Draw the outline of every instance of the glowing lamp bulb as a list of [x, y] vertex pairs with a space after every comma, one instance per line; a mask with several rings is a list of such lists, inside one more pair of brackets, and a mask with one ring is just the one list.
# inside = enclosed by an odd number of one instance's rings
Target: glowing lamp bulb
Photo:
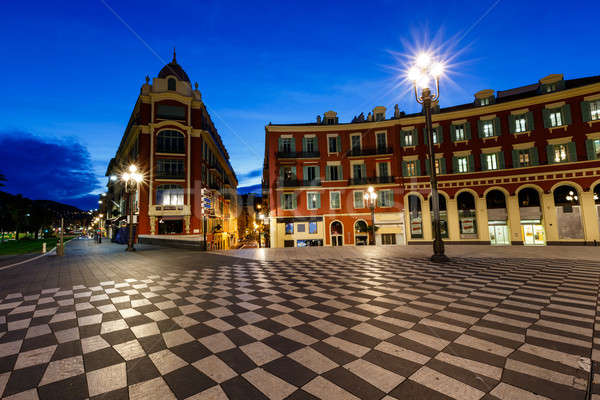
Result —
[[433, 77], [439, 77], [443, 74], [444, 70], [444, 65], [438, 61], [431, 66], [430, 72]]
[[421, 73], [420, 69], [415, 66], [414, 66], [408, 70], [408, 79], [413, 82], [417, 81], [419, 78], [421, 74]]
[[422, 53], [417, 56], [416, 61], [416, 65], [420, 68], [424, 68], [422, 69], [429, 67], [429, 66], [431, 62], [431, 56], [427, 53]]
[[133, 164], [129, 166], [129, 172], [134, 173], [138, 170], [137, 169], [136, 165]]
[[420, 88], [428, 88], [429, 86], [429, 77], [426, 75], [424, 74], [419, 77], [420, 78], [416, 81], [416, 85]]
[[129, 181], [130, 179], [130, 174], [126, 172], [122, 175], [122, 179], [125, 181]]

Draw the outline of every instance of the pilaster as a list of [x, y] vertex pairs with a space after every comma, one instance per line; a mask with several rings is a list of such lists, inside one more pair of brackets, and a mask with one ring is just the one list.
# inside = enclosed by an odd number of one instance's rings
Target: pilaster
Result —
[[518, 196], [514, 195], [508, 195], [506, 201], [507, 199], [507, 204], [508, 222], [510, 234], [510, 239], [511, 243], [518, 242], [522, 243], [523, 241], [521, 232], [520, 213], [518, 201]]
[[450, 199], [446, 200], [447, 206], [448, 231], [450, 241], [459, 241], [460, 239], [459, 216], [458, 218], [457, 199]]
[[590, 189], [590, 191], [580, 193], [580, 202], [583, 215], [582, 216], [586, 241], [592, 242], [595, 240], [600, 242], [600, 230], [599, 221], [596, 208], [597, 208], [593, 197], [594, 193]]
[[487, 213], [487, 205], [485, 197], [476, 197], [475, 199], [476, 213], [477, 229], [479, 240], [484, 241], [490, 243], [489, 230], [489, 223]]
[[556, 210], [554, 202], [554, 197], [552, 193], [548, 194], [544, 193], [541, 198], [542, 202], [542, 209], [545, 233], [546, 233], [546, 241], [559, 241], [558, 228], [558, 223]]

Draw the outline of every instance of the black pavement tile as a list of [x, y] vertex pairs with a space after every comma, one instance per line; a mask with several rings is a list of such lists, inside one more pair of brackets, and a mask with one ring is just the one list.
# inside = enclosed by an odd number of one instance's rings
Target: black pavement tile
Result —
[[221, 317], [221, 319], [233, 326], [237, 328], [248, 324], [245, 321], [236, 315], [231, 315], [233, 316], [229, 316]]
[[207, 326], [203, 324], [198, 324], [185, 328], [185, 329], [190, 335], [197, 339], [198, 339], [209, 336], [214, 334], [219, 333], [219, 331], [211, 327]]
[[85, 369], [87, 373], [88, 372], [99, 369], [116, 364], [122, 363], [124, 361], [118, 352], [111, 347], [106, 348], [102, 349], [89, 353], [83, 355]]
[[431, 400], [453, 400], [452, 398], [441, 393], [428, 388], [416, 382], [410, 380], [406, 380], [389, 393], [390, 395], [396, 398], [401, 399], [408, 399]]
[[18, 357], [18, 353], [14, 355], [0, 358], [0, 373], [9, 372], [13, 370], [15, 364]]
[[492, 389], [498, 384], [498, 380], [493, 379], [484, 375], [474, 373], [474, 372], [446, 363], [436, 359], [432, 359], [427, 365], [428, 367], [465, 384], [480, 390], [485, 393]]
[[[153, 320], [148, 317], [144, 315], [138, 315], [125, 319], [126, 322], [129, 327], [134, 327], [136, 326], [154, 322]], [[160, 321], [158, 322], [162, 322], [164, 321]], [[169, 320], [164, 320], [167, 321]]]
[[239, 347], [256, 341], [256, 339], [237, 329], [232, 329], [234, 330], [230, 330], [223, 332], [235, 345]]
[[120, 330], [107, 333], [101, 335], [109, 344], [113, 346], [119, 344], [130, 341], [136, 339], [136, 338], [132, 331], [128, 329], [120, 329]]
[[148, 356], [143, 356], [126, 362], [126, 366], [127, 378], [128, 385], [132, 385], [138, 383], [156, 378], [157, 377], [161, 376], [159, 372], [152, 361]]
[[251, 384], [242, 377], [240, 375], [221, 384], [221, 387], [226, 394], [230, 400], [268, 400], [268, 398], [259, 391]]
[[244, 353], [238, 348], [234, 348], [217, 354], [217, 356], [238, 374], [242, 374], [257, 367], [256, 364]]
[[127, 387], [115, 390], [96, 396], [92, 397], [91, 400], [116, 400], [129, 399], [129, 391], [128, 387]]
[[54, 361], [79, 355], [82, 355], [82, 349], [80, 341], [76, 340], [77, 341], [72, 341], [64, 343], [58, 345], [52, 357], [51, 361]]
[[364, 355], [363, 359], [381, 367], [402, 376], [408, 377], [421, 368], [421, 364], [393, 356], [387, 353], [376, 350], [372, 350]]
[[163, 335], [158, 334], [154, 335], [137, 339], [144, 351], [148, 354], [154, 353], [168, 348], [162, 336]]
[[209, 388], [216, 385], [217, 383], [202, 373], [197, 369], [190, 365], [182, 367], [163, 376], [163, 377], [172, 390], [179, 399], [184, 399]]
[[337, 333], [335, 336], [348, 341], [367, 347], [372, 348], [381, 342], [381, 340], [376, 338], [359, 332], [351, 329], [350, 329]]
[[355, 360], [357, 357], [336, 348], [326, 343], [322, 342], [318, 342], [311, 345], [312, 348], [338, 364], [343, 365]]
[[319, 400], [318, 398], [300, 389], [298, 389], [289, 396], [284, 399], [286, 400]]
[[305, 345], [278, 335], [272, 335], [262, 341], [263, 343], [285, 355], [286, 355], [302, 348], [306, 346]]
[[318, 374], [307, 368], [295, 361], [287, 357], [281, 357], [262, 366], [262, 368], [274, 375], [300, 388], [314, 378]]
[[70, 378], [39, 387], [38, 392], [40, 400], [74, 400], [86, 398], [88, 397], [88, 390], [87, 383], [84, 373]]
[[91, 324], [93, 325], [81, 326], [79, 328], [80, 339], [96, 336], [100, 334], [101, 328], [101, 324]]
[[24, 340], [21, 347], [20, 352], [24, 352], [40, 348], [54, 345], [58, 344], [55, 335], [51, 333], [51, 334], [44, 335], [33, 338], [27, 339]]
[[323, 374], [324, 377], [333, 383], [351, 393], [362, 399], [378, 399], [384, 397], [386, 394], [374, 386], [355, 375], [343, 367], [338, 367]]
[[169, 350], [187, 362], [191, 364], [195, 362], [212, 354], [209, 350], [197, 341], [187, 343], [183, 344], [170, 348]]
[[579, 390], [575, 388], [553, 382], [545, 379], [541, 379], [533, 376], [507, 369], [505, 369], [502, 377], [502, 381], [509, 384], [548, 398], [559, 399], [583, 399], [585, 394], [585, 390]]
[[[252, 324], [258, 327], [268, 331], [272, 333], [278, 333], [288, 328], [288, 327], [282, 324], [281, 324], [269, 319], [266, 319]], [[282, 313], [278, 313], [275, 315], [279, 315]], [[259, 310], [254, 311], [257, 312], [261, 310]]]
[[38, 365], [12, 371], [5, 388], [3, 396], [8, 396], [34, 388], [36, 388], [40, 381], [46, 368], [46, 364]]

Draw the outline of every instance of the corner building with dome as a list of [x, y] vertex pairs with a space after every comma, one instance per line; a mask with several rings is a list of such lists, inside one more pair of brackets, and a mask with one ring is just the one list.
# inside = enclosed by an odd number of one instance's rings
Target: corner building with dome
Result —
[[205, 235], [210, 248], [231, 248], [237, 242], [237, 178], [229, 160], [229, 155], [211, 119], [196, 83], [192, 86], [189, 76], [178, 63], [174, 52], [172, 61], [163, 67], [155, 78], [146, 77], [115, 156], [110, 162], [106, 174], [108, 178], [106, 201], [107, 222], [114, 227], [124, 225], [128, 219], [129, 207], [123, 183], [118, 178], [131, 162], [144, 174], [144, 180], [135, 195], [134, 216], [135, 233], [141, 238], [162, 238], [188, 236], [203, 242]]
[[[563, 74], [552, 74], [529, 85], [501, 91], [482, 90], [475, 94], [472, 103], [435, 109], [432, 117], [435, 161], [440, 199], [442, 235], [448, 243], [505, 245], [600, 244], [600, 76], [564, 80]], [[366, 118], [362, 114], [348, 123], [340, 123], [336, 112], [329, 111], [312, 123], [296, 124], [269, 124], [266, 128], [263, 191], [268, 194], [271, 247], [286, 247], [363, 245], [373, 242], [371, 225], [375, 225], [375, 244], [382, 245], [425, 244], [432, 241], [432, 225], [428, 155], [423, 113], [407, 115], [396, 108], [391, 114], [385, 107], [375, 107]], [[373, 218], [366, 194], [371, 187], [377, 195]]]

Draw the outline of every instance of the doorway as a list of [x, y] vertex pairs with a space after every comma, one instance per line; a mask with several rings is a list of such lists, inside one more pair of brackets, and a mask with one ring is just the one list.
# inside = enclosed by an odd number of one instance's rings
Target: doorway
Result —
[[546, 244], [545, 233], [543, 225], [536, 222], [526, 222], [522, 221], [521, 226], [522, 234], [524, 245], [538, 245], [538, 246]]
[[505, 225], [489, 225], [489, 231], [490, 241], [492, 245], [510, 245], [508, 230], [508, 226], [504, 224]]
[[331, 225], [330, 231], [331, 235], [331, 240], [332, 246], [343, 246], [343, 229], [342, 224], [338, 221], [334, 221]]

